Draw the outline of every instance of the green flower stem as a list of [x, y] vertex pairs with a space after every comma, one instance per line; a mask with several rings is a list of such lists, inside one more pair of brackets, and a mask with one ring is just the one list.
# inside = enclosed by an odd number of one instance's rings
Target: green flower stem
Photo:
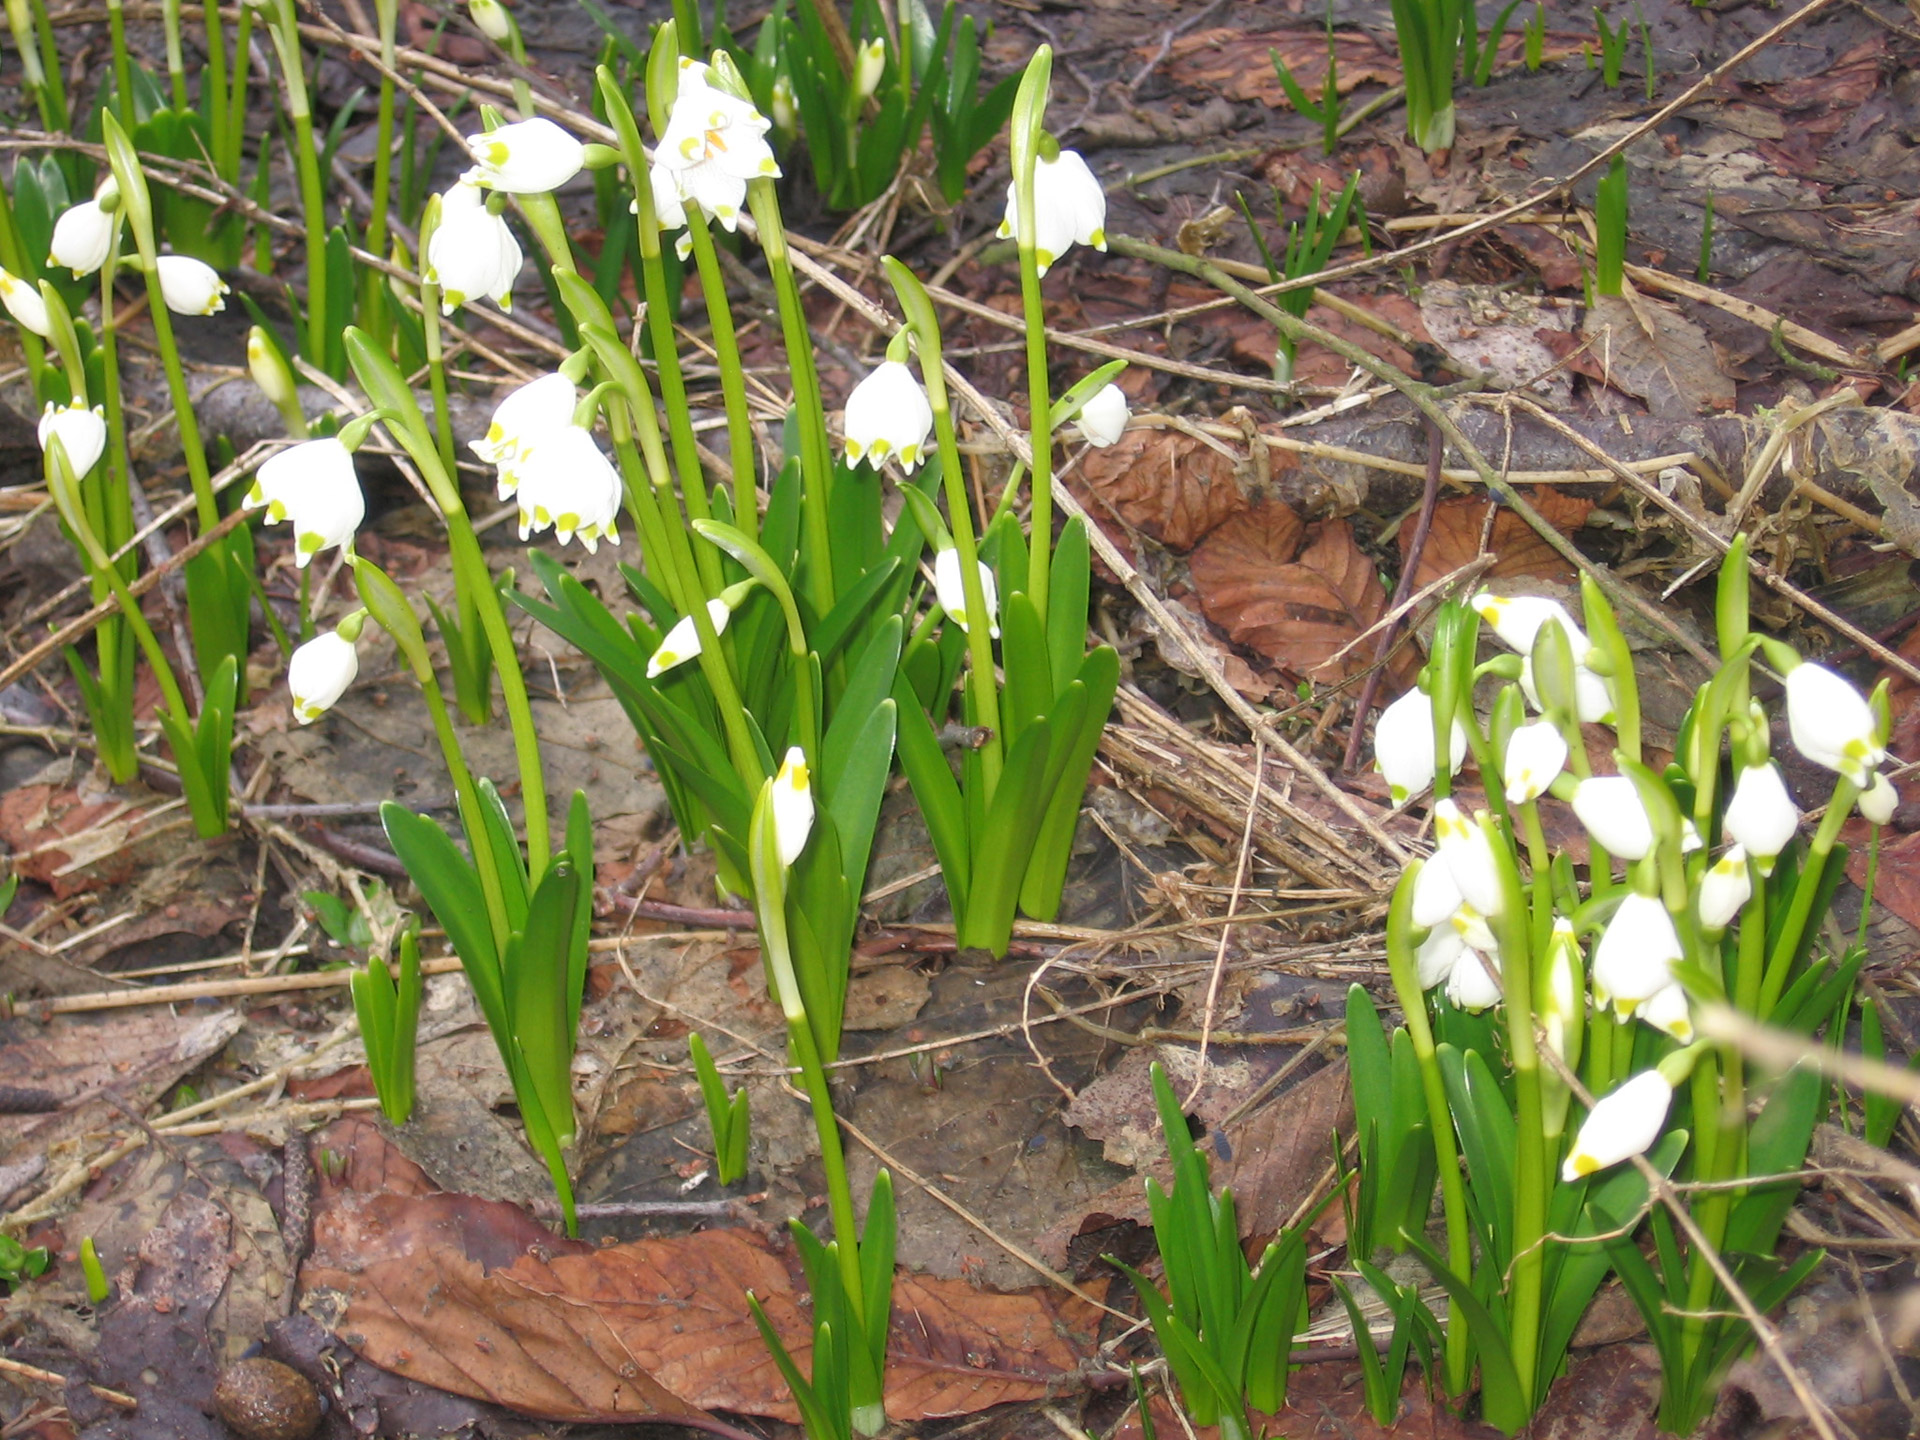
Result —
[[[503, 953], [512, 932], [500, 877], [503, 859], [494, 853], [491, 832], [484, 817], [481, 798], [466, 762], [438, 678], [429, 666], [414, 673], [428, 708], [435, 735], [454, 785], [462, 826], [473, 855], [474, 867], [479, 878], [496, 947]], [[532, 846], [530, 825], [529, 861], [545, 852]], [[539, 875], [543, 864], [529, 864], [530, 874]]]
[[[388, 246], [388, 212], [391, 192], [392, 146], [395, 117], [396, 36], [399, 0], [376, 0], [376, 13], [381, 53], [381, 75], [376, 124], [376, 146], [369, 212], [365, 235], [365, 248], [376, 255], [385, 256]], [[380, 320], [383, 337], [388, 328], [388, 310], [376, 300], [365, 307], [366, 318]], [[366, 281], [368, 297], [376, 296], [385, 281], [369, 268]], [[430, 372], [438, 377], [439, 365], [430, 365]], [[436, 402], [436, 422], [440, 420], [439, 407]]]
[[[1536, 1047], [1531, 958], [1527, 951], [1524, 929], [1511, 924], [1503, 931], [1501, 976], [1505, 991], [1509, 1052], [1514, 1074], [1516, 1107], [1516, 1163], [1511, 1276], [1508, 1311], [1513, 1362], [1518, 1376], [1522, 1399], [1529, 1410], [1538, 1402], [1540, 1387], [1537, 1374], [1544, 1275], [1547, 1193], [1550, 1180], [1539, 1061]], [[1517, 895], [1509, 894], [1509, 904], [1517, 902]]]
[[433, 416], [433, 433], [441, 460], [448, 474], [458, 474], [445, 371], [440, 285], [422, 280], [420, 291], [422, 330]]
[[1528, 800], [1519, 807], [1524, 836], [1527, 844], [1532, 889], [1530, 943], [1532, 955], [1544, 962], [1552, 932], [1554, 913], [1551, 867], [1551, 852], [1539, 814], [1537, 800]]
[[[95, 491], [104, 503], [94, 520], [108, 555], [119, 553], [134, 533], [130, 486], [132, 481], [124, 439], [123, 405], [117, 354], [117, 324], [112, 281], [117, 266], [119, 232], [117, 227], [100, 275], [102, 303], [99, 343], [108, 441], [104, 461], [106, 484]], [[121, 659], [131, 636], [120, 620], [103, 618], [95, 634], [101, 690], [116, 709], [115, 733], [110, 742], [102, 735], [102, 756], [115, 783], [127, 783], [137, 774], [138, 761], [133, 740], [133, 695], [118, 695], [113, 679], [133, 662]], [[116, 565], [123, 579], [130, 582], [138, 573], [138, 552], [131, 549]], [[89, 587], [93, 603], [99, 604], [110, 592], [103, 578], [92, 574]]]
[[296, 20], [291, 0], [276, 0], [270, 35], [280, 61], [287, 92], [286, 109], [292, 128], [305, 231], [307, 287], [307, 358], [324, 368], [330, 347], [327, 332], [327, 274], [324, 196]]
[[125, 37], [123, 0], [108, 0], [108, 16], [115, 82], [116, 107], [122, 124], [130, 134], [135, 124], [130, 59]]
[[190, 103], [186, 82], [181, 30], [180, 0], [163, 0], [162, 9], [164, 44], [169, 77], [172, 106], [176, 111], [188, 111]]
[[203, 4], [203, 18], [205, 27], [206, 61], [202, 84], [202, 106], [208, 128], [208, 153], [218, 175], [230, 183], [237, 177], [219, 168], [228, 153], [226, 100], [228, 85], [225, 29], [218, 3]]
[[140, 265], [144, 272], [156, 347], [161, 353], [184, 456], [195, 499], [197, 523], [202, 531], [216, 526], [220, 518], [198, 422], [171, 323], [171, 314], [164, 300], [157, 270], [157, 253], [147, 253], [150, 237], [136, 237], [141, 239]]
[[786, 353], [790, 365], [801, 452], [803, 528], [806, 552], [806, 593], [816, 615], [825, 616], [833, 609], [835, 590], [830, 551], [829, 501], [833, 479], [833, 464], [809, 326], [802, 303], [772, 180], [756, 179], [749, 182], [749, 205], [775, 287]]
[[757, 460], [744, 380], [745, 368], [741, 359], [733, 318], [715, 247], [705, 218], [697, 208], [688, 212], [688, 228], [707, 310], [728, 424], [733, 482], [734, 523], [757, 544], [759, 532]]
[[231, 180], [237, 180], [245, 131], [245, 121], [250, 89], [251, 41], [254, 24], [254, 9], [243, 1], [236, 30], [233, 68], [226, 100], [225, 131], [227, 150], [216, 157], [221, 174]]
[[1787, 914], [1768, 960], [1758, 1003], [1751, 1016], [1762, 1023], [1770, 1016], [1789, 978], [1788, 973], [1807, 925], [1826, 863], [1842, 826], [1860, 792], [1857, 787], [1843, 777], [1837, 781], [1825, 813], [1810, 844], [1808, 855], [1799, 875]]
[[1030, 544], [1027, 591], [1044, 626], [1048, 616], [1052, 535], [1052, 434], [1050, 426], [1051, 403], [1048, 370], [1044, 306], [1035, 245], [1034, 156], [1030, 153], [1016, 181], [1019, 234], [1018, 259], [1025, 330], [1026, 362], [1030, 416], [1031, 475]]

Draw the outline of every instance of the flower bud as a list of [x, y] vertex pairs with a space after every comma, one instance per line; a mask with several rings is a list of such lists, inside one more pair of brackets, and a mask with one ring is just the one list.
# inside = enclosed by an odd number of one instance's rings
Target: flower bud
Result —
[[1711, 934], [1723, 931], [1740, 912], [1752, 895], [1752, 885], [1747, 862], [1747, 853], [1743, 846], [1735, 844], [1707, 869], [1699, 885], [1696, 904], [1699, 921], [1703, 929]]
[[[937, 602], [964, 634], [968, 629], [966, 595], [957, 547], [949, 547], [936, 553], [934, 569]], [[997, 588], [993, 572], [984, 562], [976, 561], [992, 638], [999, 638]]]
[[1875, 826], [1887, 825], [1892, 819], [1899, 804], [1900, 797], [1896, 788], [1883, 773], [1875, 773], [1870, 785], [1863, 789], [1856, 803], [1861, 815]]
[[790, 134], [798, 128], [798, 117], [794, 94], [790, 80], [784, 73], [775, 78], [771, 91], [770, 102], [773, 123], [782, 131]]
[[[1374, 738], [1376, 768], [1387, 778], [1391, 800], [1396, 808], [1434, 784], [1436, 770], [1432, 700], [1426, 693], [1416, 688], [1409, 691], [1379, 713]], [[1449, 774], [1457, 774], [1468, 748], [1466, 733], [1456, 718], [1450, 739]]]
[[261, 327], [256, 325], [250, 329], [247, 344], [247, 360], [250, 375], [256, 385], [271, 403], [282, 409], [298, 403], [297, 385], [293, 374], [278, 350]]
[[863, 101], [872, 96], [877, 90], [883, 77], [887, 58], [884, 37], [876, 37], [857, 49], [853, 79], [853, 87], [858, 100]]
[[211, 266], [193, 257], [178, 255], [161, 255], [156, 262], [157, 275], [163, 299], [169, 310], [177, 314], [192, 316], [209, 316], [223, 311], [229, 287]]
[[1622, 1019], [1630, 1017], [1636, 1009], [1672, 982], [1672, 965], [1684, 955], [1672, 918], [1660, 899], [1631, 892], [1623, 899], [1595, 949], [1591, 983], [1597, 1001], [1603, 1006], [1611, 1004]]
[[1550, 938], [1545, 973], [1545, 983], [1537, 1002], [1537, 1016], [1549, 1049], [1570, 1065], [1577, 1063], [1577, 1054], [1569, 1054], [1568, 1041], [1584, 1016], [1584, 994], [1580, 979], [1580, 951], [1571, 922], [1565, 916], [1556, 916]]
[[1741, 844], [1758, 862], [1763, 876], [1771, 871], [1774, 859], [1796, 834], [1799, 817], [1777, 767], [1770, 762], [1743, 768], [1723, 816], [1723, 829], [1727, 836]]
[[35, 284], [0, 268], [0, 301], [14, 320], [25, 329], [44, 338], [51, 338], [51, 319], [44, 299]]
[[847, 457], [850, 465], [864, 461], [877, 470], [889, 456], [896, 457], [904, 470], [911, 472], [925, 459], [925, 447], [934, 419], [929, 399], [905, 362], [886, 360], [860, 381], [848, 396], [844, 418]]
[[1576, 667], [1583, 667], [1592, 648], [1591, 642], [1562, 604], [1549, 598], [1528, 596], [1498, 596], [1488, 591], [1480, 591], [1471, 601], [1472, 607], [1505, 644], [1523, 655], [1531, 653], [1540, 628], [1550, 620], [1558, 621], [1566, 634]]
[[1593, 839], [1614, 856], [1630, 861], [1645, 858], [1655, 842], [1652, 825], [1632, 778], [1617, 775], [1589, 777], [1580, 781], [1573, 792], [1572, 808]]
[[799, 746], [789, 748], [774, 780], [771, 801], [773, 822], [781, 864], [791, 867], [804, 849], [814, 821], [814, 804], [810, 788], [809, 772], [804, 753]]
[[[651, 679], [701, 654], [702, 646], [693, 615], [681, 617], [664, 637], [648, 663], [647, 677]], [[731, 619], [731, 611], [722, 599], [715, 598], [707, 602], [708, 615], [715, 634], [723, 633]]]
[[88, 408], [77, 402], [58, 408], [49, 401], [38, 424], [38, 438], [43, 454], [56, 436], [60, 440], [73, 476], [77, 480], [86, 476], [104, 453], [107, 439], [104, 411], [99, 407]]
[[336, 703], [358, 675], [357, 646], [335, 629], [320, 635], [297, 648], [289, 661], [288, 682], [295, 719], [302, 725], [311, 724]]
[[484, 36], [499, 44], [506, 44], [513, 33], [513, 20], [498, 0], [468, 0], [468, 12], [471, 20]]
[[1508, 803], [1517, 805], [1536, 799], [1547, 789], [1565, 766], [1568, 756], [1568, 746], [1557, 725], [1546, 719], [1520, 727], [1510, 737], [1503, 765], [1503, 775]]
[[1118, 385], [1110, 383], [1100, 389], [1083, 404], [1076, 419], [1077, 428], [1085, 441], [1096, 448], [1103, 448], [1116, 443], [1125, 430], [1129, 419], [1129, 409], [1125, 393]]
[[1808, 661], [1789, 669], [1784, 678], [1790, 735], [1795, 746], [1809, 761], [1836, 772], [1864, 789], [1869, 783], [1872, 772], [1886, 757], [1870, 707], [1857, 690], [1836, 672]]
[[1644, 1153], [1655, 1142], [1664, 1126], [1673, 1095], [1673, 1085], [1655, 1068], [1629, 1078], [1595, 1105], [1585, 1121], [1563, 1166], [1562, 1177], [1569, 1184], [1635, 1155]]

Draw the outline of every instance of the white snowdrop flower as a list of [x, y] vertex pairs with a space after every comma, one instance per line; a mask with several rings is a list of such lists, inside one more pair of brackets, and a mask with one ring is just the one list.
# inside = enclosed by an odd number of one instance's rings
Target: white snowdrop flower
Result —
[[103, 209], [98, 198], [91, 198], [65, 209], [56, 221], [51, 238], [48, 264], [67, 267], [76, 279], [97, 272], [105, 262], [111, 248], [114, 230], [114, 217]]
[[625, 490], [619, 473], [585, 428], [570, 423], [546, 430], [526, 444], [519, 459], [518, 498], [521, 540], [551, 526], [563, 544], [577, 537], [591, 554], [600, 539], [619, 545], [617, 522]]
[[[937, 553], [934, 565], [936, 600], [948, 616], [965, 633], [968, 629], [966, 596], [958, 548], [950, 546]], [[992, 571], [984, 562], [976, 561], [982, 593], [989, 620], [990, 638], [999, 638], [997, 585]]]
[[467, 178], [481, 186], [513, 194], [540, 194], [550, 192], [571, 180], [582, 169], [586, 152], [581, 142], [549, 118], [537, 117], [504, 125], [486, 133], [466, 136], [466, 143], [478, 162]]
[[498, 0], [468, 0], [468, 11], [470, 18], [483, 35], [497, 43], [503, 44], [509, 40], [513, 31], [512, 20]]
[[0, 301], [14, 320], [24, 328], [44, 338], [51, 338], [51, 319], [44, 299], [35, 284], [0, 268]]
[[1483, 590], [1472, 598], [1472, 607], [1504, 643], [1521, 654], [1530, 654], [1541, 627], [1550, 620], [1558, 621], [1566, 634], [1575, 664], [1583, 667], [1592, 648], [1588, 638], [1563, 605], [1551, 599], [1528, 596], [1499, 596]]
[[1883, 826], [1891, 821], [1898, 807], [1900, 798], [1897, 789], [1883, 773], [1876, 773], [1870, 785], [1863, 789], [1856, 803], [1860, 812], [1871, 824]]
[[877, 36], [857, 49], [853, 82], [853, 86], [856, 96], [863, 102], [876, 92], [883, 77], [886, 63], [886, 48], [884, 38]]
[[748, 102], [706, 83], [703, 76], [690, 82], [691, 72], [683, 70], [667, 127], [656, 150], [656, 162], [672, 171], [681, 197], [697, 204], [730, 231], [735, 229], [750, 179], [777, 177], [782, 172], [765, 137], [771, 123]]
[[[702, 645], [693, 615], [685, 615], [680, 618], [664, 637], [648, 663], [647, 677], [652, 680], [666, 671], [702, 654]], [[716, 598], [706, 602], [709, 619], [716, 635], [724, 632], [731, 618], [731, 611], [722, 599]]]
[[49, 402], [45, 408], [37, 427], [38, 440], [43, 453], [48, 449], [50, 441], [57, 437], [62, 444], [70, 470], [76, 480], [85, 477], [105, 452], [107, 433], [103, 409], [97, 406], [90, 409], [76, 401], [60, 408]]
[[1459, 958], [1466, 950], [1465, 943], [1449, 923], [1436, 926], [1418, 948], [1415, 955], [1420, 988], [1424, 991], [1446, 982]]
[[334, 630], [330, 630], [297, 647], [289, 662], [288, 683], [295, 719], [302, 725], [311, 724], [334, 705], [351, 685], [358, 672], [357, 646]]
[[814, 822], [814, 804], [810, 787], [809, 769], [802, 748], [795, 746], [789, 748], [773, 781], [771, 800], [773, 824], [781, 864], [791, 867], [802, 853]]
[[1503, 776], [1508, 803], [1517, 805], [1535, 799], [1546, 791], [1565, 766], [1568, 756], [1568, 745], [1558, 726], [1549, 721], [1541, 720], [1518, 728], [1510, 738], [1503, 765]]
[[156, 269], [163, 299], [169, 310], [186, 316], [209, 316], [223, 311], [229, 287], [211, 266], [193, 257], [177, 255], [162, 255], [157, 258]]
[[442, 195], [439, 222], [428, 242], [424, 279], [441, 287], [443, 316], [482, 297], [493, 300], [502, 310], [511, 310], [511, 290], [523, 263], [523, 254], [504, 217], [489, 210], [484, 192], [474, 183], [462, 179]]
[[1439, 858], [1448, 865], [1465, 902], [1485, 916], [1498, 916], [1503, 905], [1503, 889], [1491, 841], [1480, 825], [1468, 819], [1450, 798], [1436, 803], [1433, 816]]
[[1747, 862], [1747, 851], [1736, 843], [1708, 868], [1702, 878], [1697, 892], [1696, 907], [1700, 925], [1711, 934], [1723, 931], [1740, 912], [1752, 895], [1752, 884]]
[[517, 387], [501, 400], [494, 410], [485, 436], [469, 442], [469, 448], [482, 462], [498, 467], [498, 492], [500, 500], [510, 499], [520, 486], [519, 461], [538, 439], [550, 432], [571, 424], [578, 399], [574, 381], [557, 370]]
[[1117, 442], [1126, 429], [1130, 414], [1126, 395], [1117, 384], [1108, 383], [1083, 404], [1076, 418], [1076, 426], [1084, 441], [1097, 448], [1104, 448]]
[[1653, 847], [1654, 835], [1652, 824], [1633, 780], [1627, 776], [1591, 776], [1580, 781], [1574, 790], [1571, 803], [1575, 813], [1594, 840], [1614, 856], [1631, 861], [1644, 858]]
[[1594, 951], [1592, 983], [1596, 1000], [1603, 1005], [1611, 1004], [1623, 1020], [1673, 981], [1671, 965], [1684, 956], [1671, 916], [1658, 898], [1631, 893], [1624, 898]]
[[1562, 1179], [1569, 1184], [1651, 1148], [1664, 1126], [1673, 1095], [1673, 1085], [1655, 1068], [1630, 1078], [1596, 1103], [1582, 1126], [1563, 1165]]
[[1466, 945], [1485, 954], [1498, 954], [1498, 940], [1491, 930], [1485, 915], [1470, 904], [1463, 901], [1450, 918], [1450, 924]]
[[1449, 1001], [1458, 1008], [1477, 1013], [1501, 1001], [1503, 993], [1497, 980], [1498, 964], [1488, 955], [1465, 945], [1452, 967], [1446, 982], [1446, 994]]
[[352, 455], [337, 438], [330, 437], [301, 443], [278, 452], [259, 468], [245, 501], [248, 506], [265, 506], [268, 525], [288, 521], [294, 526], [296, 563], [303, 569], [320, 550], [334, 546], [350, 547], [355, 532], [365, 516], [364, 498], [354, 468]]
[[905, 362], [886, 360], [861, 380], [849, 394], [844, 413], [845, 447], [850, 465], [864, 461], [877, 471], [889, 457], [897, 458], [903, 469], [912, 472], [926, 457], [926, 443], [935, 419], [927, 395]]
[[[1038, 271], [1042, 276], [1075, 243], [1106, 250], [1105, 224], [1107, 204], [1104, 190], [1083, 157], [1074, 151], [1062, 149], [1055, 160], [1036, 159], [1034, 182], [1035, 235], [1033, 239]], [[1016, 185], [1009, 183], [1005, 215], [998, 232], [1000, 238], [1019, 238]]]
[[[1374, 742], [1376, 767], [1388, 781], [1391, 801], [1396, 808], [1433, 785], [1436, 770], [1431, 697], [1416, 687], [1383, 709], [1377, 718]], [[1449, 774], [1457, 774], [1468, 748], [1466, 733], [1456, 718], [1450, 738]]]
[[1876, 737], [1876, 726], [1870, 706], [1852, 684], [1831, 669], [1805, 661], [1784, 676], [1790, 734], [1795, 747], [1810, 761], [1836, 772], [1864, 789], [1870, 782], [1871, 774], [1886, 756]]
[[1689, 1000], [1684, 987], [1677, 983], [1671, 983], [1657, 992], [1640, 1007], [1639, 1018], [1684, 1044], [1692, 1042], [1695, 1033]]
[[1771, 762], [1743, 767], [1723, 817], [1723, 831], [1756, 859], [1763, 875], [1770, 873], [1775, 859], [1797, 832], [1799, 815], [1787, 791], [1779, 769]]
[[1433, 857], [1423, 862], [1415, 879], [1411, 905], [1411, 923], [1418, 929], [1429, 929], [1447, 922], [1464, 902], [1449, 866], [1441, 858]]

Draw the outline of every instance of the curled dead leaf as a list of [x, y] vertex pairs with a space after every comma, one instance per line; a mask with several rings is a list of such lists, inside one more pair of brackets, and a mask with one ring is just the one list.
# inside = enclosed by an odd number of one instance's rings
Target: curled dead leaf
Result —
[[1195, 437], [1171, 430], [1136, 429], [1125, 432], [1113, 446], [1089, 451], [1082, 463], [1079, 476], [1097, 506], [1104, 506], [1137, 531], [1174, 550], [1185, 551], [1248, 505], [1237, 478], [1234, 459]]
[[[1572, 584], [1576, 580], [1571, 566], [1515, 512], [1486, 499], [1456, 495], [1440, 501], [1436, 508], [1414, 577], [1414, 588], [1422, 587], [1473, 561], [1481, 552], [1482, 534], [1488, 535], [1486, 550], [1496, 558], [1483, 577], [1487, 580], [1537, 577]], [[1590, 500], [1543, 485], [1528, 491], [1527, 498], [1546, 521], [1565, 536], [1582, 526], [1594, 507]], [[1403, 559], [1412, 541], [1412, 526], [1402, 525], [1398, 539]]]

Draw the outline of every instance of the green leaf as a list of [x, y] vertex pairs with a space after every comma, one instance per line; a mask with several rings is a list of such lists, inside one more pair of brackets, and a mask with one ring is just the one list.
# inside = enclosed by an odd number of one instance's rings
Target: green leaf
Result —
[[527, 1080], [555, 1142], [563, 1146], [570, 1142], [574, 1130], [571, 1075], [574, 1035], [567, 1027], [568, 1008], [566, 989], [580, 881], [570, 858], [549, 865], [527, 906], [525, 930], [510, 940], [504, 973], [504, 995], [516, 1048], [523, 1059]]
[[902, 770], [906, 774], [943, 872], [945, 886], [958, 924], [964, 922], [971, 882], [971, 853], [969, 849], [963, 797], [934, 730], [903, 667], [894, 688], [897, 711], [897, 742]]
[[1063, 888], [1088, 777], [1117, 689], [1119, 674], [1118, 656], [1111, 646], [1101, 646], [1086, 655], [1078, 675], [1056, 704], [1055, 715], [1064, 721], [1075, 686], [1080, 687], [1086, 698], [1057, 778], [1053, 782], [1047, 805], [1022, 884], [1020, 903], [1023, 913], [1036, 920], [1050, 921], [1058, 915]]
[[960, 944], [1003, 955], [1010, 940], [1014, 909], [1048, 799], [1047, 778], [1056, 721], [1066, 717], [1050, 716], [1035, 720], [1014, 743], [979, 830], [970, 833], [973, 868]]
[[1003, 608], [1002, 658], [1005, 681], [1001, 702], [1001, 716], [1009, 744], [1016, 743], [1026, 728], [1053, 707], [1054, 693], [1042, 621], [1029, 596], [1022, 591], [1009, 594]]
[[381, 807], [381, 822], [389, 843], [444, 930], [467, 975], [479, 1005], [502, 1052], [510, 1052], [512, 1035], [499, 959], [478, 874], [442, 828], [432, 820], [388, 800]]
[[1533, 1411], [1532, 1399], [1523, 1392], [1511, 1352], [1508, 1333], [1496, 1314], [1488, 1309], [1464, 1278], [1457, 1276], [1423, 1237], [1410, 1235], [1410, 1247], [1453, 1301], [1456, 1320], [1467, 1323], [1479, 1358], [1483, 1417], [1490, 1423], [1511, 1435], [1522, 1429]]
[[1090, 584], [1090, 550], [1086, 525], [1079, 515], [1069, 518], [1055, 547], [1052, 561], [1047, 636], [1052, 673], [1057, 691], [1063, 691], [1084, 664]]
[[882, 1167], [875, 1174], [859, 1242], [863, 1303], [867, 1309], [862, 1321], [876, 1375], [884, 1374], [894, 1275], [897, 1229], [893, 1189], [889, 1171]]
[[[525, 929], [529, 902], [529, 878], [519, 842], [501, 796], [491, 780], [483, 777], [478, 780], [476, 789], [480, 798], [480, 820], [486, 826], [488, 843], [496, 860], [496, 867], [506, 907], [507, 924], [510, 930], [519, 931]], [[470, 833], [468, 837], [470, 851], [479, 852]]]
[[[1827, 1082], [1810, 1066], [1795, 1066], [1779, 1082], [1749, 1130], [1746, 1173], [1753, 1176], [1794, 1175], [1802, 1168], [1812, 1135], [1827, 1107]], [[1722, 1247], [1726, 1252], [1769, 1255], [1800, 1188], [1798, 1181], [1788, 1180], [1752, 1188], [1733, 1208]]]
[[592, 917], [594, 866], [593, 835], [590, 811], [584, 790], [575, 790], [570, 800], [565, 833], [567, 855], [580, 879], [574, 917], [565, 992], [568, 1004], [567, 1033], [577, 1035], [588, 967]]

